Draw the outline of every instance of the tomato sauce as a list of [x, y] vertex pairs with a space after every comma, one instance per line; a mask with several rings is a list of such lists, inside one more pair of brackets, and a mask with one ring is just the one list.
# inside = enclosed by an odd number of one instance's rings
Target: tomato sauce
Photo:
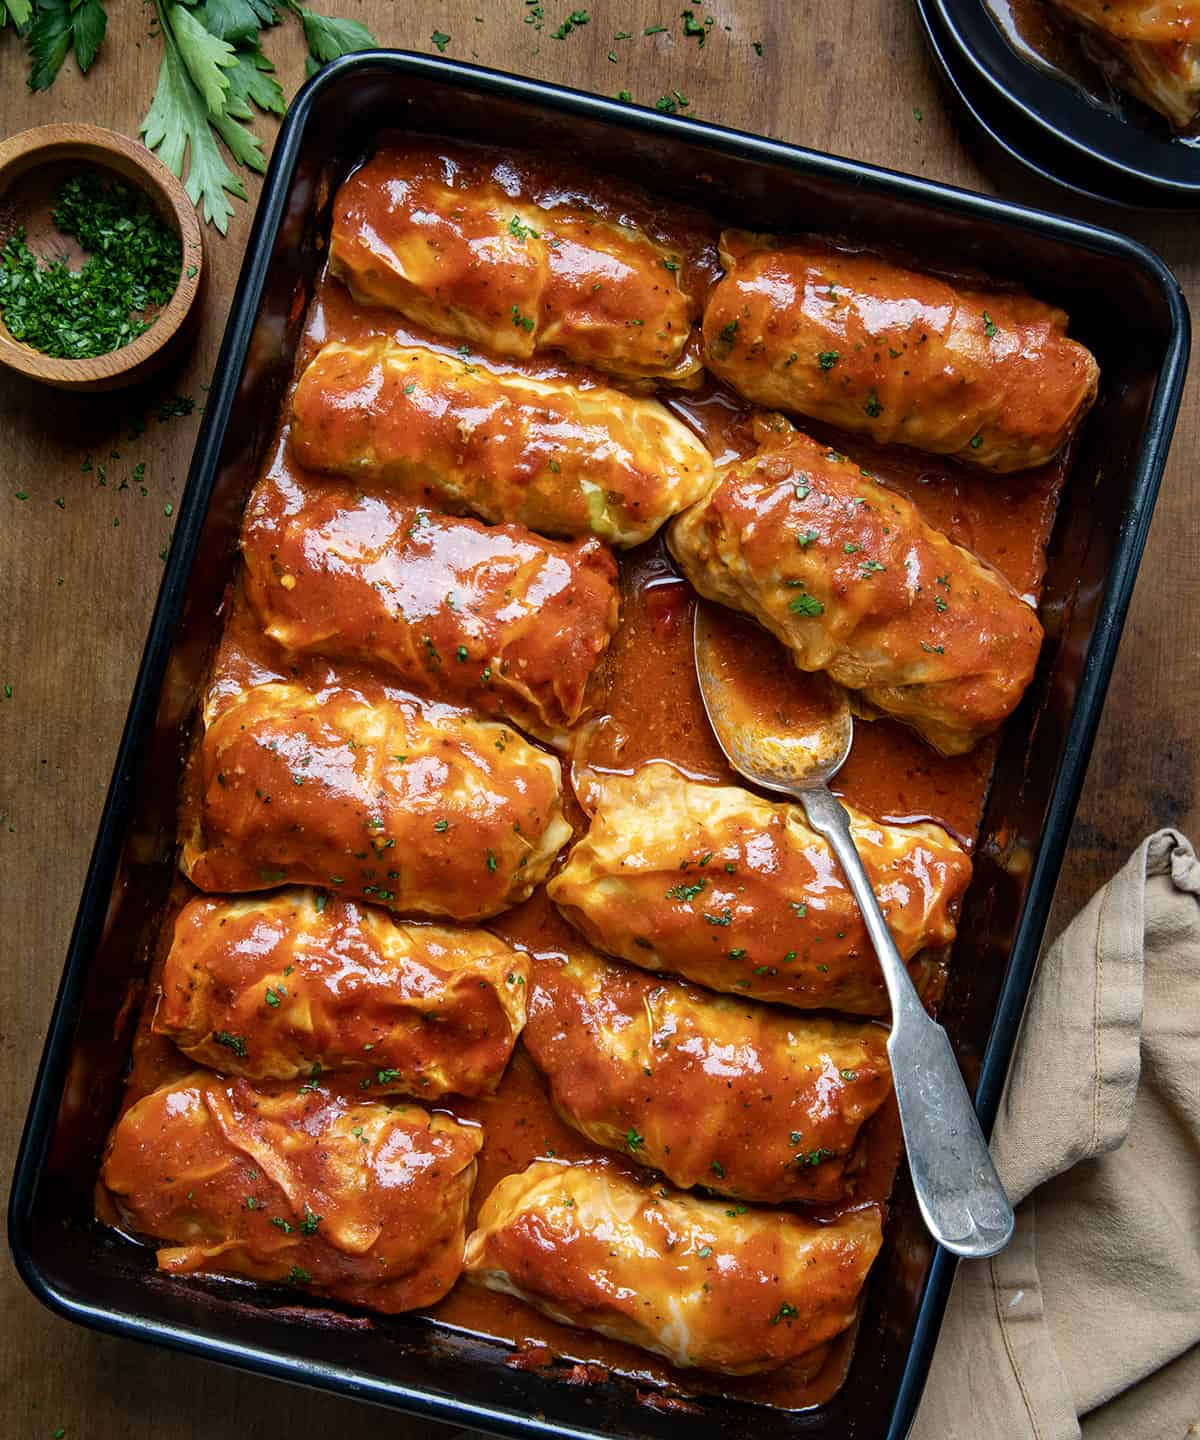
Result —
[[[694, 778], [735, 784], [708, 724], [692, 665], [692, 619], [696, 593], [678, 575], [660, 538], [620, 556], [621, 624], [597, 675], [597, 715], [577, 736], [574, 775], [584, 766], [625, 773], [650, 760], [666, 760]], [[854, 1332], [775, 1372], [734, 1380], [677, 1369], [635, 1347], [555, 1323], [519, 1300], [461, 1282], [428, 1314], [432, 1322], [498, 1338], [514, 1347], [513, 1364], [551, 1366], [558, 1357], [577, 1364], [570, 1378], [601, 1381], [611, 1370], [636, 1380], [648, 1404], [671, 1405], [669, 1397], [714, 1391], [759, 1403], [799, 1409], [830, 1399], [846, 1375]], [[1067, 455], [1035, 471], [1004, 477], [971, 472], [949, 460], [878, 447], [822, 426], [805, 426], [917, 502], [929, 521], [997, 567], [1023, 595], [1036, 600], [1044, 576], [1045, 551], [1069, 463]], [[935, 819], [971, 848], [978, 829], [994, 756], [991, 742], [960, 758], [944, 758], [894, 721], [857, 722], [853, 752], [833, 786], [857, 807], [883, 820]], [[470, 1218], [498, 1180], [541, 1157], [581, 1158], [601, 1152], [557, 1117], [540, 1076], [519, 1046], [496, 1095], [483, 1101], [451, 1098], [435, 1107], [484, 1126], [485, 1135]], [[279, 675], [318, 688], [336, 675], [340, 684], [380, 685], [357, 666], [314, 658], [286, 659], [260, 634], [235, 584], [222, 619], [227, 623], [213, 678], [222, 695]], [[297, 355], [298, 371], [326, 340], [356, 343], [382, 334], [453, 353], [457, 347], [407, 325], [394, 313], [359, 307], [341, 285], [323, 279], [314, 298]], [[766, 714], [799, 715], [813, 706], [813, 679], [796, 672], [777, 643], [749, 622], [728, 618], [728, 642], [753, 677], [754, 705]], [[711, 382], [698, 392], [663, 394], [670, 407], [697, 430], [719, 463], [750, 452], [747, 406], [729, 391]], [[148, 1032], [163, 949], [186, 888], [181, 880], [167, 917], [137, 1037], [126, 1106], [154, 1087], [193, 1068], [168, 1042]], [[902, 1151], [895, 1102], [888, 1102], [864, 1129], [865, 1161], [850, 1205], [887, 1201]], [[490, 923], [499, 936], [536, 954], [559, 950], [571, 933], [540, 887], [527, 902]], [[297, 486], [322, 483], [296, 465], [286, 449], [286, 423], [269, 466], [274, 475]], [[521, 369], [594, 385], [595, 377], [541, 356]], [[935, 999], [946, 955], [930, 955], [926, 994]], [[587, 824], [581, 809], [567, 804], [577, 834]]]

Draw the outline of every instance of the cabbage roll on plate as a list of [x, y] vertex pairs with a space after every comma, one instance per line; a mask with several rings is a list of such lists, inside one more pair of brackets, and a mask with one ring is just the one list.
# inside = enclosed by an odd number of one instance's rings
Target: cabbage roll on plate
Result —
[[331, 1095], [316, 1085], [263, 1089], [198, 1070], [149, 1093], [127, 1110], [113, 1130], [101, 1172], [101, 1208], [112, 1210], [110, 1220], [136, 1235], [159, 1242], [158, 1268], [169, 1273], [232, 1276], [299, 1287], [314, 1294], [390, 1313], [432, 1304], [450, 1290], [461, 1270], [466, 1216], [483, 1132], [411, 1104], [394, 1106]]
[[271, 889], [287, 882], [313, 884], [412, 915], [467, 920], [490, 916], [528, 897], [572, 832], [563, 815], [560, 763], [508, 727], [447, 707], [332, 688], [314, 694], [296, 684], [267, 683], [241, 692], [214, 715], [210, 709], [184, 785], [181, 870], [197, 887], [210, 893]]
[[903, 269], [874, 256], [733, 230], [721, 235], [721, 254], [728, 274], [713, 291], [703, 319], [708, 367], [755, 404], [811, 416], [884, 443], [898, 442], [1003, 474], [1048, 462], [1063, 446], [1096, 397], [1099, 371], [1091, 352], [1067, 336], [1067, 314], [1021, 293], [985, 293]]
[[703, 596], [754, 617], [786, 646], [799, 670], [824, 672], [849, 690], [860, 714], [886, 714], [907, 723], [945, 755], [964, 754], [1011, 715], [1033, 677], [1044, 634], [1035, 612], [999, 572], [928, 524], [912, 501], [878, 483], [853, 461], [795, 430], [781, 416], [756, 418], [757, 454], [723, 467], [718, 484], [670, 529], [669, 548], [689, 580]]
[[844, 1200], [852, 1184], [853, 1161], [862, 1126], [889, 1096], [891, 1088], [885, 1028], [872, 1024], [814, 1017], [702, 990], [607, 961], [580, 945], [563, 956], [534, 958], [524, 1047], [547, 1078], [555, 1107], [567, 1122], [597, 1143], [660, 1171], [681, 1189], [697, 1186], [744, 1200], [773, 1203], [826, 1202]]
[[304, 370], [293, 397], [290, 442], [293, 455], [303, 466], [385, 486], [410, 501], [476, 515], [490, 524], [514, 521], [540, 533], [567, 538], [593, 535], [623, 547], [647, 541], [666, 520], [698, 499], [713, 481], [710, 454], [691, 430], [654, 399], [632, 397], [605, 386], [588, 386], [493, 369], [478, 361], [378, 338], [355, 346], [332, 341], [323, 347]]
[[620, 377], [684, 383], [700, 377], [701, 362], [692, 327], [712, 260], [708, 230], [689, 215], [661, 211], [633, 189], [590, 180], [564, 186], [562, 158], [556, 156], [551, 184], [510, 154], [461, 145], [424, 146], [409, 141], [384, 147], [342, 185], [334, 200], [330, 267], [360, 302], [391, 307], [435, 333], [517, 359], [550, 349]]
[[268, 475], [252, 494], [242, 533], [247, 596], [266, 633], [291, 654], [313, 654], [374, 664], [406, 686], [514, 723], [555, 742], [588, 712], [587, 684], [618, 623], [617, 568], [610, 551], [595, 539], [556, 543], [515, 525], [484, 526], [477, 521], [443, 516], [386, 494], [368, 495], [341, 481], [319, 486]]
[[525, 1020], [528, 960], [485, 930], [400, 924], [387, 911], [311, 890], [288, 890], [240, 899], [196, 897], [179, 911], [163, 970], [153, 1027], [198, 1063], [255, 1080], [294, 1080], [336, 1071], [372, 1094], [404, 1092], [429, 1100], [451, 1091], [468, 1096], [493, 1092], [506, 1066]]
[[1167, 117], [1178, 130], [1188, 129], [1200, 114], [1200, 0], [1050, 0], [1051, 7], [1100, 45], [1120, 66], [1122, 84], [1132, 93]]
[[[590, 828], [546, 890], [563, 914], [595, 947], [643, 969], [674, 972], [712, 989], [804, 1009], [832, 1009], [862, 1015], [887, 1015], [889, 1006], [880, 968], [856, 903], [826, 841], [809, 828], [800, 805], [765, 801], [745, 789], [692, 782], [666, 763], [651, 763], [630, 776], [596, 775], [590, 788], [597, 801]], [[923, 949], [948, 945], [955, 935], [954, 908], [969, 883], [971, 862], [960, 846], [935, 824], [882, 824], [848, 806], [853, 835], [900, 953], [908, 961]]]
[[881, 1216], [877, 1206], [853, 1211], [828, 1224], [815, 1224], [788, 1213], [699, 1198], [651, 1181], [639, 1181], [603, 1162], [558, 1163], [542, 1160], [500, 1182], [484, 1202], [466, 1248], [465, 1275], [474, 1282], [522, 1298], [553, 1318], [649, 1349], [682, 1368], [696, 1367], [727, 1375], [747, 1375], [776, 1368], [836, 1336], [853, 1322], [861, 1289], [881, 1243]]

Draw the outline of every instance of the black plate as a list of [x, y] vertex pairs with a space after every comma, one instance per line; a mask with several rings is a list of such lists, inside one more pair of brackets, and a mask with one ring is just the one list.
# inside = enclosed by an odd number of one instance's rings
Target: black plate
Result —
[[[989, 1130], [1003, 1086], [1174, 426], [1188, 353], [1188, 311], [1170, 271], [1136, 242], [1104, 230], [788, 145], [429, 56], [375, 51], [330, 64], [296, 98], [277, 139], [232, 307], [79, 910], [22, 1141], [10, 1202], [10, 1245], [25, 1283], [53, 1310], [83, 1324], [429, 1416], [515, 1435], [676, 1437], [682, 1418], [646, 1407], [629, 1380], [583, 1387], [506, 1365], [507, 1347], [434, 1325], [420, 1316], [372, 1317], [306, 1307], [295, 1293], [229, 1282], [190, 1282], [156, 1273], [152, 1254], [93, 1222], [92, 1193], [101, 1151], [117, 1107], [136, 1007], [125, 1004], [131, 977], [145, 976], [148, 938], [174, 870], [175, 806], [182, 756], [222, 593], [234, 567], [242, 505], [268, 446], [308, 301], [323, 262], [332, 190], [384, 127], [555, 148], [742, 225], [829, 230], [1017, 281], [1072, 313], [1074, 333], [1099, 356], [1101, 395], [1082, 432], [1052, 543], [1041, 612], [1048, 634], [1035, 681], [1003, 736], [942, 1014]], [[758, 1440], [765, 1424], [783, 1440], [903, 1440], [915, 1414], [956, 1263], [930, 1244], [903, 1175], [868, 1292], [848, 1382], [826, 1407], [792, 1414], [708, 1398], [684, 1422], [696, 1440]]]
[[1132, 98], [1118, 97], [1110, 104], [1101, 104], [1067, 76], [1023, 57], [1007, 39], [985, 0], [916, 0], [936, 57], [973, 120], [1009, 154], [1040, 176], [1084, 195], [1138, 208], [1200, 209], [1200, 136], [1174, 137], [1166, 120]]

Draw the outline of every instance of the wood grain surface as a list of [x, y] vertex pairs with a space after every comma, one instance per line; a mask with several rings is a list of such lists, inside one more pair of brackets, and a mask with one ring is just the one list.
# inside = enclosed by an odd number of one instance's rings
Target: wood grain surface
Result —
[[[203, 404], [252, 212], [240, 204], [225, 240], [206, 227], [207, 289], [191, 358], [141, 391], [72, 397], [0, 372], [0, 427], [5, 449], [0, 509], [0, 1173], [7, 1184], [76, 905]], [[386, 45], [431, 51], [434, 29], [450, 34], [447, 55], [610, 94], [625, 88], [647, 104], [674, 87], [688, 98], [692, 115], [1081, 216], [1127, 231], [1162, 253], [1200, 309], [1200, 227], [1195, 220], [1089, 208], [998, 168], [990, 155], [975, 152], [944, 95], [908, 0], [723, 0], [697, 11], [716, 19], [705, 49], [683, 36], [678, 6], [661, 0], [593, 1], [590, 22], [558, 41], [551, 34], [574, 6], [565, 0], [545, 0], [546, 26], [536, 32], [522, 0], [436, 0], [421, 6], [386, 0], [316, 0], [316, 8], [361, 18]], [[1200, 645], [1200, 582], [1196, 517], [1200, 494], [1200, 390], [1189, 388], [1058, 896], [1054, 929], [1114, 871], [1145, 831], [1167, 824], [1200, 835], [1197, 656]], [[76, 1329], [43, 1310], [21, 1287], [5, 1249], [0, 1258], [0, 1436], [10, 1440], [135, 1440], [316, 1440], [366, 1429], [414, 1438], [447, 1430]], [[95, 121], [134, 136], [153, 91], [161, 53], [141, 4], [111, 0], [109, 38], [86, 79], [68, 61], [52, 92], [31, 94], [11, 31], [0, 32], [0, 133], [54, 121]], [[302, 45], [293, 20], [266, 43], [289, 95], [303, 78]], [[174, 416], [159, 408], [179, 395], [196, 400], [192, 415]], [[645, 38], [642, 30], [661, 22], [674, 33]]]

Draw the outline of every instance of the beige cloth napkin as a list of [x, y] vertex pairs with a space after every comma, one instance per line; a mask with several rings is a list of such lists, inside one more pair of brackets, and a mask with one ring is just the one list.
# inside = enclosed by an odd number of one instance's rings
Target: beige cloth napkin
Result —
[[1177, 1440], [1200, 1436], [1200, 864], [1186, 838], [1165, 829], [1150, 837], [1044, 955], [993, 1138], [993, 1154], [1012, 1199], [1020, 1203], [1015, 1239], [1000, 1257], [960, 1265], [925, 1394], [910, 1440]]

